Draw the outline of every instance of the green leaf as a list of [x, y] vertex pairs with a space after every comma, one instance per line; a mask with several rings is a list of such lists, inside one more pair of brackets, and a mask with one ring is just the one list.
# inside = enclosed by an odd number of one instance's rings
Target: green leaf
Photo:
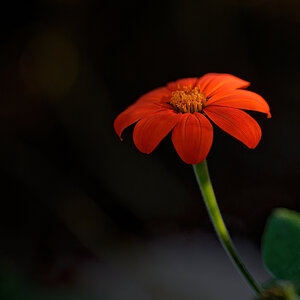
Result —
[[274, 211], [267, 223], [263, 237], [262, 249], [264, 262], [269, 271], [273, 274], [276, 279], [289, 280], [293, 282], [298, 290], [300, 290], [300, 213], [286, 209], [281, 208]]

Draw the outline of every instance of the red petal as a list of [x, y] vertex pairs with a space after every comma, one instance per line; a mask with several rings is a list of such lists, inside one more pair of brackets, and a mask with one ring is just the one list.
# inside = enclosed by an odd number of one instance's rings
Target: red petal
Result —
[[152, 114], [146, 118], [144, 118], [137, 123], [134, 129], [133, 135], [133, 139], [136, 146], [141, 152], [149, 154], [155, 149], [160, 142], [173, 128], [176, 125], [179, 118], [179, 114], [171, 110], [166, 110]]
[[117, 117], [114, 122], [114, 128], [120, 139], [122, 139], [121, 136], [122, 133], [125, 128], [138, 121], [144, 117], [151, 115], [157, 112], [164, 111], [166, 110], [166, 108], [162, 106], [150, 103], [146, 103], [142, 104], [134, 104], [130, 106]]
[[153, 102], [151, 103], [158, 102], [164, 102], [169, 100], [171, 96], [171, 92], [168, 88], [164, 87], [160, 87], [160, 88], [155, 89], [143, 95], [138, 99], [136, 103]]
[[167, 84], [167, 88], [171, 91], [182, 90], [185, 88], [192, 89], [195, 85], [199, 79], [200, 78], [186, 78], [184, 79], [180, 79], [173, 82], [171, 82]]
[[257, 122], [250, 116], [246, 113], [238, 109], [218, 106], [209, 106], [204, 109], [204, 111], [213, 122], [226, 132], [239, 140], [243, 143], [250, 148], [255, 148], [259, 142], [261, 137], [261, 129]]
[[185, 163], [192, 164], [197, 164], [204, 160], [208, 154], [212, 144], [213, 136], [213, 128], [210, 122], [203, 114], [197, 113], [192, 114], [186, 113], [181, 115], [181, 118], [177, 125], [173, 130], [172, 136], [172, 140], [175, 148], [178, 154]]
[[261, 96], [253, 92], [245, 90], [235, 90], [231, 91], [225, 90], [227, 91], [219, 92], [217, 93], [208, 100], [207, 104], [208, 106], [213, 105], [223, 106], [242, 109], [258, 111], [266, 114], [271, 117], [269, 105], [267, 103]]
[[196, 85], [200, 87], [200, 91], [205, 93], [206, 97], [210, 97], [217, 92], [228, 89], [233, 89], [244, 88], [249, 87], [250, 83], [232, 75], [228, 74], [208, 73], [200, 78]]

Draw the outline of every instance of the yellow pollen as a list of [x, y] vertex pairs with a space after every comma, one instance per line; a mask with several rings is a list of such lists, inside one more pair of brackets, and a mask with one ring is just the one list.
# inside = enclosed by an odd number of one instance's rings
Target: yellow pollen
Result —
[[184, 90], [181, 90], [173, 91], [171, 96], [170, 103], [178, 112], [184, 113], [188, 113], [201, 112], [205, 105], [207, 100], [204, 94], [205, 93], [200, 92], [199, 88], [198, 87], [192, 88], [194, 89], [189, 89], [185, 87]]

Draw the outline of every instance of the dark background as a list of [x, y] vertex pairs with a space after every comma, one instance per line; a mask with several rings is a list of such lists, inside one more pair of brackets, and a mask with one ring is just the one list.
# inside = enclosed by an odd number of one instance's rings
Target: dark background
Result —
[[[213, 146], [208, 156], [208, 162], [217, 197], [226, 222], [233, 235], [250, 241], [259, 250], [264, 225], [273, 208], [284, 207], [300, 210], [298, 187], [299, 175], [299, 105], [300, 2], [296, 0], [278, 0], [142, 1], [44, 0], [40, 1], [2, 1], [0, 16], [0, 133], [0, 168], [1, 190], [0, 231], [1, 235], [0, 254], [3, 299], [24, 300], [26, 296], [13, 296], [16, 290], [27, 289], [29, 284], [48, 290], [79, 288], [79, 267], [85, 262], [101, 263], [99, 274], [105, 274], [108, 258], [141, 247], [154, 240], [177, 236], [189, 236], [199, 231], [213, 234], [191, 167], [180, 161], [168, 136], [151, 155], [144, 155], [137, 150], [132, 141], [132, 127], [124, 131], [124, 142], [120, 142], [112, 126], [115, 117], [144, 93], [178, 78], [199, 77], [208, 72], [230, 73], [251, 82], [250, 90], [261, 94], [270, 105], [272, 118], [268, 119], [260, 113], [251, 113], [262, 127], [263, 137], [256, 150], [249, 150], [243, 144], [215, 127]], [[112, 298], [108, 295], [96, 299], [127, 300], [126, 296]], [[176, 299], [157, 295], [146, 299]]]

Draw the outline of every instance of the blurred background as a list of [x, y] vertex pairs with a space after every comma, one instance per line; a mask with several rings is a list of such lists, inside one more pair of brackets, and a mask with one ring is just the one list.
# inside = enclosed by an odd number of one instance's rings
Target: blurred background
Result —
[[261, 238], [265, 223], [273, 208], [284, 207], [299, 210], [299, 105], [300, 2], [296, 0], [194, 0], [144, 1], [46, 0], [2, 1], [0, 25], [0, 154], [1, 201], [0, 220], [0, 300], [86, 300], [90, 299], [113, 300], [185, 300], [252, 299], [251, 292], [230, 263], [214, 234], [191, 168], [180, 160], [168, 136], [150, 156], [140, 153], [132, 143], [132, 126], [124, 132], [124, 141], [120, 142], [112, 126], [115, 117], [144, 93], [179, 78], [199, 76], [209, 72], [231, 73], [252, 83], [250, 89], [262, 95], [271, 107], [272, 119], [258, 113], [251, 113], [262, 127], [263, 138], [254, 152], [215, 126], [213, 146], [208, 157], [209, 168], [221, 210], [238, 249], [250, 270], [261, 282], [271, 277], [264, 271], [260, 255]]

